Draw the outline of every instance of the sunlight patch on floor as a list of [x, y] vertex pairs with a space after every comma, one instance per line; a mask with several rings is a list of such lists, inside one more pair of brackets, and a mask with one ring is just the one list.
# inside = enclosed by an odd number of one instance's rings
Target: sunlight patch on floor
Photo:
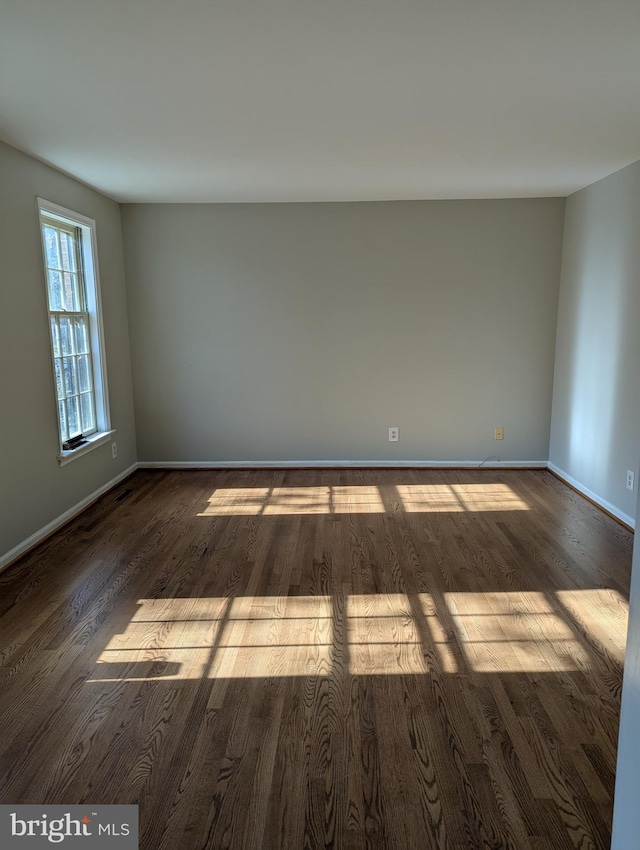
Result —
[[[114, 635], [98, 660], [93, 681], [113, 679], [108, 667], [115, 665], [124, 679], [133, 680], [152, 678], [175, 679], [212, 677], [325, 676], [337, 669], [356, 675], [427, 673], [421, 635], [408, 597], [403, 594], [366, 594], [340, 598], [325, 596], [275, 597], [239, 597], [231, 599], [179, 599], [139, 600], [138, 608], [124, 632]], [[437, 631], [437, 625], [428, 623], [435, 615], [422, 613], [419, 620], [427, 630]]]
[[255, 515], [273, 515], [365, 513], [384, 513], [385, 509], [378, 488], [374, 486], [319, 486], [313, 487], [237, 488], [218, 488], [208, 500], [208, 506], [198, 516]]
[[396, 504], [408, 513], [484, 511], [517, 511], [530, 510], [530, 506], [509, 485], [497, 483], [470, 484], [434, 484], [379, 486], [346, 485], [231, 488], [217, 488], [210, 497], [207, 506], [198, 516], [253, 516], [384, 513], [395, 509]]
[[623, 661], [627, 604], [619, 594], [605, 588], [547, 593], [530, 591], [498, 592], [447, 592], [436, 597], [426, 593], [339, 594], [332, 596], [253, 596], [204, 598], [141, 599], [124, 631], [113, 636], [98, 659], [91, 681], [126, 680], [130, 681], [297, 676], [362, 675], [388, 675], [471, 672], [480, 673], [552, 672], [591, 669], [594, 658], [583, 634], [601, 645], [614, 662]]
[[[542, 592], [448, 593], [444, 594], [466, 660], [471, 670], [484, 673], [551, 672], [592, 669], [593, 657], [588, 651], [582, 638], [583, 634], [607, 644], [606, 651], [613, 660], [620, 660], [619, 647], [604, 631], [600, 612], [613, 606], [617, 609], [620, 604], [617, 593], [614, 603], [610, 597], [613, 591], [595, 589], [591, 590], [559, 591], [550, 598]], [[627, 622], [619, 618], [617, 624], [617, 640], [624, 641]], [[573, 605], [573, 617], [567, 615]], [[563, 607], [555, 599], [564, 601]]]
[[607, 588], [555, 591], [555, 597], [566, 613], [573, 621], [584, 624], [590, 635], [604, 646], [608, 654], [619, 664], [623, 663], [626, 645], [629, 602], [617, 591]]
[[523, 511], [530, 510], [530, 505], [526, 502], [508, 485], [500, 483], [480, 484], [396, 485], [405, 511], [410, 513], [423, 512]]

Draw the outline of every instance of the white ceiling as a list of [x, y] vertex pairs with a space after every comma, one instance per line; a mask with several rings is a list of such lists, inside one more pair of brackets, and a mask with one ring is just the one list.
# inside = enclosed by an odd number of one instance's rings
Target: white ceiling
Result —
[[566, 195], [640, 158], [640, 0], [136, 0], [0, 0], [0, 138], [122, 201], [268, 201], [502, 197]]

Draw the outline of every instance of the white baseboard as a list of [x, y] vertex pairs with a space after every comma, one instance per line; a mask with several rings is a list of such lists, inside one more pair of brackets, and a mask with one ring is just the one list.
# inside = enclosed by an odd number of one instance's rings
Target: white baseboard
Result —
[[93, 502], [124, 479], [137, 469], [137, 464], [134, 464], [85, 498], [30, 536], [0, 558], [0, 571], [33, 547], [46, 538], [63, 525], [83, 511]]
[[277, 468], [470, 468], [505, 468], [547, 468], [547, 461], [458, 461], [454, 460], [442, 461], [407, 460], [287, 460], [282, 461], [143, 461], [138, 463], [138, 468], [161, 469], [232, 469]]
[[635, 518], [625, 513], [615, 506], [601, 497], [568, 474], [568, 473], [551, 462], [548, 462], [548, 468], [556, 475], [572, 487], [609, 513], [633, 529], [635, 529]]

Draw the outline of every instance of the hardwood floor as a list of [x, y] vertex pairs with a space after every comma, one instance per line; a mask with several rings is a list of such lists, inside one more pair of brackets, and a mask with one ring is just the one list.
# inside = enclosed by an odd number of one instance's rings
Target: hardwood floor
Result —
[[404, 470], [140, 471], [0, 577], [0, 803], [139, 803], [142, 850], [198, 850], [202, 848], [399, 848], [504, 849], [609, 848], [622, 664], [633, 536], [544, 471]]

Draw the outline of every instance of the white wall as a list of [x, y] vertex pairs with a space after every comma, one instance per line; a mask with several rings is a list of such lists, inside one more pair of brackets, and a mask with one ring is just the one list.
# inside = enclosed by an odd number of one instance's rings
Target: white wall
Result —
[[[0, 354], [0, 444], [3, 450], [0, 465], [0, 564], [5, 555], [128, 468], [136, 459], [135, 436], [119, 205], [88, 188], [0, 142], [0, 256], [2, 260]], [[35, 201], [36, 195], [96, 219], [112, 427], [117, 428], [118, 458], [112, 461], [109, 443], [61, 468], [56, 458], [59, 451], [55, 394], [53, 383], [39, 224]]]
[[[555, 332], [564, 206], [563, 199], [532, 200], [259, 205], [124, 205], [123, 214], [139, 461], [436, 460], [480, 461], [496, 454], [504, 461], [547, 461]], [[388, 444], [387, 427], [400, 427], [400, 443]], [[503, 443], [492, 439], [496, 424], [506, 429]]]
[[638, 162], [567, 198], [558, 322], [550, 451], [550, 463], [632, 525], [635, 517], [635, 494], [626, 489], [626, 469], [632, 469], [638, 478], [640, 461], [640, 183], [640, 166]]

